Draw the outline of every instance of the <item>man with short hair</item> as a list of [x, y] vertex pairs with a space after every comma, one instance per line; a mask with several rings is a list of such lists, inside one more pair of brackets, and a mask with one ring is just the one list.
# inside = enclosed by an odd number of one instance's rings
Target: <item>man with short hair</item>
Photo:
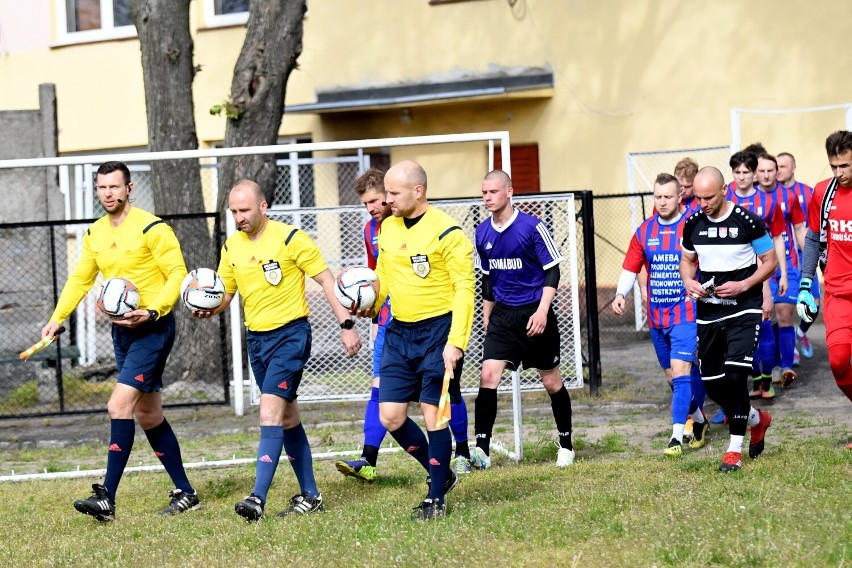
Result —
[[[777, 180], [783, 187], [794, 192], [807, 220], [808, 210], [811, 202], [814, 189], [810, 186], [795, 179], [796, 163], [795, 158], [790, 152], [781, 152], [776, 156], [778, 169]], [[801, 319], [796, 329], [796, 336], [803, 357], [809, 359], [813, 357], [813, 348], [807, 336], [807, 332], [813, 323]], [[820, 304], [820, 285], [812, 286], [812, 291], [818, 315]], [[801, 266], [804, 244], [798, 248], [799, 265]]]
[[[758, 166], [758, 157], [750, 152], [743, 151], [733, 154], [729, 161], [734, 179], [734, 189], [727, 189], [727, 199], [737, 205], [758, 215], [772, 238], [774, 247], [779, 263], [780, 276], [778, 282], [778, 287], [783, 290], [787, 289], [786, 269], [784, 249], [784, 238], [785, 230], [783, 214], [777, 200], [777, 194], [759, 190], [756, 186], [756, 174]], [[768, 281], [763, 284], [764, 296], [760, 339], [754, 365], [754, 387], [752, 394], [756, 393], [757, 398], [773, 398], [775, 393], [772, 384], [772, 372], [775, 365], [776, 340], [771, 318], [774, 307], [773, 294]]]
[[559, 282], [559, 265], [564, 259], [548, 228], [542, 221], [513, 207], [511, 200], [513, 190], [510, 177], [500, 169], [487, 173], [482, 183], [483, 201], [491, 216], [477, 226], [475, 240], [478, 264], [482, 271], [483, 325], [486, 331], [479, 391], [476, 399], [475, 422], [476, 446], [471, 453], [472, 466], [485, 470], [490, 464], [490, 442], [497, 411], [497, 389], [507, 366], [518, 369], [520, 364], [536, 368], [550, 399], [559, 441], [556, 466], [565, 467], [574, 463], [575, 455], [571, 438], [572, 422], [571, 400], [560, 374], [560, 337], [557, 320], [552, 304]]
[[679, 201], [684, 218], [688, 217], [690, 214], [698, 210], [698, 206], [694, 199], [693, 188], [694, 178], [698, 171], [699, 167], [697, 162], [689, 157], [684, 157], [676, 163], [673, 173], [680, 186], [680, 190]]
[[638, 273], [644, 267], [650, 276], [647, 281], [648, 321], [653, 345], [666, 379], [672, 389], [671, 415], [672, 419], [672, 434], [664, 455], [670, 457], [681, 457], [684, 440], [686, 418], [691, 417], [693, 421], [692, 439], [689, 443], [690, 448], [698, 449], [704, 446], [709, 425], [692, 392], [695, 384], [703, 397], [700, 372], [692, 367], [695, 359], [697, 329], [695, 321], [695, 300], [686, 295], [678, 270], [681, 256], [680, 242], [686, 214], [679, 213], [678, 198], [680, 191], [678, 178], [662, 172], [656, 178], [654, 185], [655, 216], [645, 221], [636, 231], [630, 243], [623, 265], [623, 270], [617, 285], [616, 296], [611, 305], [613, 312], [620, 316], [624, 314], [625, 297], [632, 289]]
[[[342, 474], [370, 483], [375, 481], [377, 474], [377, 461], [379, 449], [387, 431], [381, 423], [379, 413], [380, 364], [387, 324], [392, 317], [389, 298], [381, 307], [372, 325], [373, 347], [373, 383], [364, 418], [364, 442], [361, 458], [356, 460], [342, 460], [335, 462], [335, 466]], [[371, 218], [364, 226], [364, 236], [368, 267], [375, 270], [379, 253], [378, 242], [382, 221], [393, 214], [388, 204], [384, 184], [385, 172], [371, 167], [356, 180], [355, 190]], [[459, 381], [451, 381], [451, 408], [450, 428], [456, 441], [456, 456], [450, 463], [456, 474], [470, 473], [470, 457], [467, 439], [468, 418], [466, 404], [461, 394]]]
[[[393, 317], [387, 326], [380, 367], [379, 406], [381, 422], [399, 445], [415, 458], [428, 473], [429, 494], [415, 509], [414, 520], [432, 520], [447, 515], [445, 495], [456, 484], [457, 476], [450, 468], [452, 441], [446, 422], [439, 420], [439, 405], [446, 373], [452, 382], [459, 380], [472, 326], [474, 289], [472, 245], [454, 219], [427, 202], [427, 174], [417, 162], [406, 160], [391, 167], [383, 179], [392, 215], [384, 220], [378, 242], [379, 254], [376, 269], [380, 287], [376, 305], [370, 310], [359, 311], [357, 315], [373, 317], [389, 296], [393, 307]], [[408, 415], [408, 403], [419, 400], [429, 439]]]
[[[772, 243], [761, 220], [758, 216], [727, 200], [724, 178], [719, 170], [713, 167], [704, 167], [695, 177], [694, 192], [702, 210], [687, 219], [683, 232], [680, 272], [687, 293], [697, 301], [698, 346], [700, 367], [707, 395], [724, 409], [728, 419], [730, 442], [719, 468], [724, 472], [739, 470], [742, 466], [741, 460], [743, 440], [747, 427], [752, 427], [748, 455], [754, 459], [763, 452], [766, 432], [772, 419], [768, 412], [750, 407], [747, 382], [759, 333], [762, 314], [763, 283], [775, 270], [778, 263]], [[699, 281], [695, 278], [699, 265], [700, 269]]]
[[172, 515], [200, 508], [198, 496], [186, 476], [176, 435], [163, 414], [161, 393], [163, 372], [175, 338], [175, 319], [172, 309], [179, 295], [180, 284], [187, 272], [179, 243], [171, 228], [161, 219], [131, 204], [132, 183], [129, 168], [122, 162], [113, 161], [100, 164], [96, 176], [97, 196], [106, 214], [90, 226], [83, 239], [82, 253], [63, 290], [48, 324], [41, 331], [42, 338], [55, 336], [60, 325], [74, 310], [91, 288], [99, 272], [105, 278], [122, 277], [131, 281], [140, 291], [140, 306], [112, 322], [112, 333], [118, 376], [107, 406], [110, 419], [110, 432], [106, 472], [103, 484], [94, 484], [92, 497], [74, 502], [75, 509], [102, 522], [113, 521], [115, 517], [117, 488], [129, 459], [135, 436], [134, 416], [144, 431], [152, 448], [174, 483], [170, 505], [160, 513]]
[[[797, 374], [793, 369], [795, 351], [796, 335], [793, 325], [793, 317], [800, 277], [798, 249], [804, 241], [804, 224], [805, 218], [795, 193], [777, 182], [777, 162], [775, 157], [767, 153], [759, 154], [757, 172], [758, 190], [771, 197], [778, 205], [784, 221], [784, 230], [782, 234], [783, 253], [776, 247], [776, 253], [779, 257], [779, 268], [769, 281], [770, 291], [773, 298], [777, 325], [772, 328], [775, 348], [772, 354], [773, 366], [779, 362], [781, 370], [780, 382], [785, 389], [797, 378]], [[772, 398], [775, 394], [770, 381], [764, 378], [760, 383], [756, 381], [751, 396], [755, 398]]]
[[[852, 318], [852, 131], [836, 131], [827, 137], [825, 145], [829, 163], [834, 177], [820, 182], [814, 189], [813, 197], [808, 215], [808, 229], [804, 248], [801, 285], [798, 297], [797, 310], [803, 320], [812, 321], [816, 314], [816, 306], [812, 292], [817, 264], [822, 267], [825, 287], [825, 302], [824, 318], [829, 361], [834, 378], [841, 391], [852, 401]], [[852, 450], [852, 443], [846, 447]]]
[[244, 179], [237, 182], [229, 192], [229, 208], [238, 230], [227, 239], [221, 250], [218, 273], [225, 285], [225, 294], [221, 305], [212, 310], [192, 312], [195, 317], [206, 318], [225, 310], [239, 290], [245, 317], [247, 351], [252, 370], [261, 393], [259, 413], [260, 433], [256, 464], [256, 481], [251, 494], [235, 505], [235, 512], [247, 521], [257, 521], [264, 517], [268, 495], [283, 449], [298, 481], [301, 492], [290, 499], [290, 506], [277, 515], [304, 514], [323, 510], [324, 503], [314, 477], [311, 449], [301, 419], [297, 398], [304, 367], [311, 354], [312, 333], [305, 288], [305, 276], [310, 277], [320, 285], [341, 329], [341, 341], [348, 356], [353, 357], [361, 347], [359, 335], [346, 309], [337, 301], [334, 291], [334, 277], [311, 238], [296, 227], [270, 219], [266, 216], [268, 205], [262, 190], [256, 182]]

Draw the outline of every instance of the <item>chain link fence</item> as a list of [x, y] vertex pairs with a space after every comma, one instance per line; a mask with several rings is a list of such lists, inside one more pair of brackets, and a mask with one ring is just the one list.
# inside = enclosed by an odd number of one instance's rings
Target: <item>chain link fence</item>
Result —
[[[543, 219], [551, 229], [565, 259], [561, 266], [562, 277], [554, 305], [559, 320], [562, 339], [562, 376], [567, 388], [583, 388], [583, 371], [580, 330], [581, 312], [578, 291], [578, 269], [582, 256], [577, 239], [576, 223], [577, 207], [572, 194], [540, 194], [533, 197], [524, 196], [514, 200], [519, 209]], [[363, 400], [369, 397], [369, 386], [372, 375], [372, 349], [362, 349], [354, 359], [347, 359], [343, 352], [338, 324], [319, 285], [309, 279], [306, 286], [313, 331], [313, 348], [300, 389], [300, 400]], [[297, 214], [304, 218], [316, 217], [317, 234], [312, 235], [334, 274], [352, 264], [365, 264], [363, 229], [370, 217], [362, 205], [330, 208], [303, 209]], [[481, 300], [477, 292], [473, 328], [461, 380], [463, 392], [474, 393], [478, 390], [484, 335], [482, 325]], [[480, 199], [434, 200], [433, 205], [452, 216], [473, 243], [475, 227], [489, 216]], [[521, 389], [542, 389], [536, 370], [524, 370], [521, 374]], [[355, 324], [363, 339], [370, 337], [370, 321], [360, 318]], [[269, 214], [270, 218], [289, 223], [293, 213], [273, 209]], [[500, 388], [506, 390], [510, 388], [508, 373]]]
[[[80, 253], [83, 235], [93, 220], [0, 225], [0, 250], [5, 251], [0, 257], [0, 325], [4, 331], [0, 341], [0, 417], [45, 415], [69, 412], [102, 411], [111, 394], [117, 372], [111, 340], [111, 322], [94, 306], [101, 277], [64, 324], [66, 331], [48, 348], [36, 354], [27, 363], [19, 360], [19, 354], [39, 339], [41, 329], [51, 315], [63, 286]], [[196, 321], [182, 306], [176, 306], [177, 337], [164, 373], [163, 394], [168, 406], [221, 404], [229, 402], [224, 317], [202, 322]], [[221, 242], [221, 232], [216, 214], [162, 216], [179, 233], [184, 224], [203, 222], [208, 230], [200, 237], [215, 251]]]

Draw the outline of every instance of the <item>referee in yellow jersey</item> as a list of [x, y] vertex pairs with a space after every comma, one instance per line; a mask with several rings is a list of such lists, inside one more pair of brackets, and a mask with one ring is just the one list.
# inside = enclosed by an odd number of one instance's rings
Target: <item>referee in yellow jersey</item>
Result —
[[268, 219], [266, 213], [268, 206], [259, 184], [249, 180], [240, 180], [229, 192], [229, 207], [239, 230], [228, 238], [222, 249], [218, 272], [224, 283], [226, 292], [222, 304], [214, 310], [193, 312], [196, 317], [209, 317], [226, 309], [236, 292], [240, 291], [245, 317], [247, 345], [251, 367], [261, 392], [260, 409], [260, 437], [256, 465], [256, 482], [251, 494], [235, 505], [235, 512], [250, 522], [263, 518], [268, 493], [283, 449], [286, 453], [300, 486], [300, 493], [291, 498], [289, 507], [278, 515], [301, 514], [323, 510], [323, 499], [315, 483], [310, 446], [300, 418], [297, 395], [304, 367], [310, 355], [312, 337], [305, 291], [305, 275], [320, 284], [340, 324], [343, 345], [348, 356], [354, 356], [361, 347], [360, 338], [349, 315], [336, 299], [334, 293], [334, 278], [315, 244], [307, 234], [293, 226]]
[[[389, 294], [395, 315], [387, 327], [380, 367], [379, 403], [381, 421], [397, 442], [428, 471], [429, 494], [415, 510], [415, 520], [429, 520], [446, 515], [445, 493], [456, 485], [457, 478], [450, 468], [452, 444], [447, 424], [437, 425], [438, 408], [445, 369], [455, 370], [453, 379], [458, 381], [471, 330], [474, 301], [473, 246], [453, 218], [429, 204], [426, 196], [427, 178], [424, 169], [414, 161], [402, 161], [385, 174], [384, 183], [393, 216], [384, 220], [379, 238], [379, 253], [376, 271], [380, 282], [380, 293], [375, 305], [380, 308]], [[419, 401], [428, 431], [428, 441], [422, 430], [407, 415], [409, 401]]]
[[176, 486], [172, 491], [170, 505], [160, 513], [171, 515], [199, 508], [199, 499], [186, 476], [176, 435], [163, 415], [161, 393], [163, 370], [175, 338], [175, 320], [171, 310], [179, 295], [180, 284], [187, 272], [179, 243], [173, 231], [162, 219], [131, 205], [132, 181], [127, 165], [112, 160], [99, 166], [96, 177], [97, 196], [106, 214], [90, 226], [84, 237], [81, 255], [61, 294], [54, 312], [42, 331], [42, 337], [52, 337], [92, 287], [99, 271], [104, 278], [123, 277], [134, 283], [140, 292], [140, 307], [113, 321], [112, 336], [119, 375], [107, 406], [111, 424], [106, 473], [102, 484], [93, 484], [93, 496], [73, 503], [77, 510], [104, 522], [114, 520], [116, 492], [132, 448], [135, 435], [134, 416], [144, 430], [150, 444]]

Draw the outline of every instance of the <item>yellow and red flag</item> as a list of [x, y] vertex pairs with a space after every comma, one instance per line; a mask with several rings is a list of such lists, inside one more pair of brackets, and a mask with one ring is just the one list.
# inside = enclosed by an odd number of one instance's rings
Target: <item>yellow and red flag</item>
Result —
[[446, 369], [443, 380], [441, 393], [438, 406], [438, 413], [437, 426], [441, 426], [449, 422], [451, 417], [451, 407], [449, 391], [450, 382], [453, 376], [453, 369]]

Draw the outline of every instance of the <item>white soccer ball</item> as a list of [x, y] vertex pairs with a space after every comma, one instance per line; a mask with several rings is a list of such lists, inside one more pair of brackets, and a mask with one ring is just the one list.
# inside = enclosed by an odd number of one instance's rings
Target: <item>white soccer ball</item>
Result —
[[105, 281], [98, 295], [97, 305], [100, 310], [109, 317], [113, 319], [119, 319], [123, 318], [125, 314], [138, 308], [140, 301], [140, 295], [136, 286], [130, 281], [124, 278], [118, 277], [114, 277]]
[[374, 307], [379, 291], [379, 282], [376, 273], [370, 268], [363, 266], [352, 266], [341, 271], [335, 281], [335, 296], [342, 306], [349, 310], [366, 310]]
[[192, 311], [199, 310], [210, 310], [216, 308], [222, 303], [225, 292], [225, 287], [223, 281], [214, 270], [206, 268], [199, 268], [190, 272], [182, 281], [180, 296], [185, 306]]

